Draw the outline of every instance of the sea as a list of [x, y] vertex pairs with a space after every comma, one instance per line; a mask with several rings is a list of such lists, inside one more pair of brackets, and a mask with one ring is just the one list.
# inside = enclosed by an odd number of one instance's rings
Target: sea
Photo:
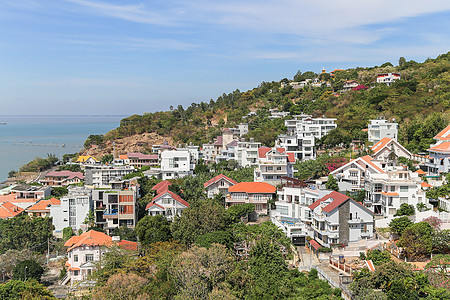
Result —
[[38, 157], [46, 158], [49, 154], [53, 154], [60, 158], [65, 154], [74, 153], [79, 152], [88, 136], [92, 134], [104, 134], [113, 129], [118, 127], [121, 119], [128, 117], [124, 115], [0, 115], [0, 183], [7, 179], [8, 173], [12, 170], [16, 171], [23, 165]]

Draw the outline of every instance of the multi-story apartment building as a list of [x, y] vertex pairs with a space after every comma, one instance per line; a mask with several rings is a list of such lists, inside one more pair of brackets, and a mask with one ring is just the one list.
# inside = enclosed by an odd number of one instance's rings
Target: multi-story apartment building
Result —
[[259, 158], [258, 161], [258, 165], [254, 172], [254, 181], [259, 182], [266, 182], [275, 185], [281, 183], [281, 177], [285, 176], [289, 177], [293, 177], [293, 166], [295, 162], [294, 153], [287, 154], [284, 148], [276, 148], [262, 147], [258, 149]]
[[334, 191], [319, 199], [309, 206], [312, 217], [312, 222], [313, 238], [321, 245], [325, 247], [330, 247], [331, 245], [340, 243], [346, 245], [350, 242], [355, 242], [364, 239], [368, 239], [373, 237], [374, 223], [373, 212], [361, 204], [355, 201], [347, 196]]
[[390, 122], [385, 119], [377, 119], [375, 120], [370, 120], [370, 123], [368, 125], [368, 141], [373, 145], [377, 143], [384, 138], [388, 138], [397, 141], [398, 135], [398, 124], [394, 122]]
[[237, 142], [237, 146], [235, 148], [235, 158], [240, 166], [244, 167], [251, 166], [256, 166], [258, 163], [258, 150], [261, 146], [261, 143], [257, 142], [254, 142], [254, 138], [250, 138], [250, 141], [246, 142], [248, 141], [242, 140]]
[[161, 157], [161, 169], [162, 179], [164, 180], [178, 178], [186, 176], [192, 174], [195, 167], [195, 161], [192, 160], [191, 153], [189, 150], [173, 150], [171, 151], [166, 151], [162, 152]]
[[61, 197], [59, 205], [55, 203], [50, 206], [50, 216], [53, 220], [53, 224], [55, 228], [54, 233], [61, 234], [62, 230], [67, 227], [71, 227], [72, 229], [77, 230], [83, 227], [85, 219], [89, 212], [89, 211], [93, 210], [94, 206], [92, 199], [92, 190], [85, 187], [69, 187], [67, 196]]
[[228, 188], [228, 194], [225, 200], [227, 207], [234, 205], [247, 203], [251, 203], [255, 204], [255, 211], [260, 215], [264, 215], [268, 214], [269, 205], [268, 200], [274, 197], [276, 192], [276, 188], [268, 183], [262, 182], [242, 182]]
[[408, 170], [406, 166], [394, 166], [388, 167], [385, 173], [369, 173], [367, 177], [365, 186], [366, 194], [365, 205], [370, 208], [375, 214], [387, 217], [392, 217], [400, 207], [400, 205], [404, 203], [412, 205], [416, 207], [418, 203], [423, 203], [431, 208], [426, 197], [425, 191], [423, 191], [421, 185], [422, 181], [418, 173]]
[[285, 125], [287, 128], [287, 133], [283, 135], [280, 135], [276, 141], [276, 147], [285, 148], [287, 153], [294, 153], [295, 159], [302, 160], [306, 160], [315, 158], [315, 138], [321, 138], [337, 127], [335, 118], [314, 118], [309, 115], [295, 115], [294, 119], [286, 120]]
[[277, 191], [278, 198], [275, 203], [276, 209], [271, 211], [271, 218], [272, 222], [285, 232], [288, 237], [291, 238], [293, 243], [297, 245], [305, 245], [307, 236], [312, 236], [312, 231], [310, 225], [312, 221], [311, 211], [308, 206], [331, 192], [330, 190], [322, 190], [312, 185], [308, 185], [299, 179], [284, 177], [281, 186]]
[[113, 229], [122, 226], [126, 226], [130, 228], [135, 228], [137, 221], [137, 201], [139, 197], [139, 186], [136, 180], [114, 181], [111, 189], [93, 189], [93, 200], [95, 207], [95, 221], [98, 226], [106, 229], [110, 235]]
[[216, 161], [216, 156], [221, 155], [222, 151], [222, 150], [226, 150], [228, 145], [232, 145], [237, 146], [233, 142], [238, 140], [234, 135], [232, 130], [228, 129], [224, 129], [222, 134], [221, 136], [217, 136], [213, 143], [203, 144], [203, 158], [207, 161], [212, 161], [212, 162]]
[[91, 186], [95, 188], [111, 188], [111, 180], [121, 180], [125, 176], [135, 171], [135, 168], [131, 166], [111, 166], [102, 165], [98, 166], [86, 166], [85, 175], [85, 186]]
[[248, 133], [248, 123], [240, 123], [234, 128], [229, 128], [229, 130], [231, 130], [233, 134], [240, 137]]
[[225, 197], [228, 193], [229, 186], [230, 187], [234, 185], [238, 183], [237, 182], [230, 178], [222, 174], [219, 174], [221, 175], [216, 176], [210, 180], [206, 182], [205, 181], [204, 188], [206, 189], [208, 198], [211, 198], [220, 193]]

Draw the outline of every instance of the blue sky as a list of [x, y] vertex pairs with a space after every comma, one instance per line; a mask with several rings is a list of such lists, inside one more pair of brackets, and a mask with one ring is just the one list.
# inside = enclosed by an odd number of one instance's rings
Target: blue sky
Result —
[[18, 1], [0, 0], [0, 66], [1, 114], [131, 114], [167, 110], [170, 105], [189, 105], [193, 102], [208, 101], [236, 89], [243, 91], [257, 86], [260, 82], [292, 78], [297, 70], [321, 72], [322, 67], [328, 69], [379, 65], [387, 61], [396, 64], [400, 56], [419, 61], [450, 51], [450, 1], [444, 1], [330, 0], [304, 1], [300, 0], [257, 1], [241, 0], [214, 1], [196, 0], [147, 1], [115, 0], [24, 0]]

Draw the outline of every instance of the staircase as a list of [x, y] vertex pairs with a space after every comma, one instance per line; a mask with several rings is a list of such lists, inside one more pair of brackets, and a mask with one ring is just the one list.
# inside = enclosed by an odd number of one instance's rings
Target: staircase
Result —
[[66, 285], [69, 281], [71, 279], [70, 272], [67, 272], [64, 277], [60, 280], [60, 285]]

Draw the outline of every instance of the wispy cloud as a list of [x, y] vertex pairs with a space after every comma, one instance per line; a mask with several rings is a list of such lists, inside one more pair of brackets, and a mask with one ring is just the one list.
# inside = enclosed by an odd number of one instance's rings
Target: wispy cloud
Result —
[[164, 25], [166, 26], [174, 24], [172, 19], [170, 15], [159, 12], [155, 9], [152, 11], [142, 4], [118, 5], [112, 4], [105, 2], [82, 0], [65, 0], [68, 2], [80, 5], [89, 9], [93, 12], [100, 14], [125, 20], [140, 23], [150, 24], [155, 25]]

